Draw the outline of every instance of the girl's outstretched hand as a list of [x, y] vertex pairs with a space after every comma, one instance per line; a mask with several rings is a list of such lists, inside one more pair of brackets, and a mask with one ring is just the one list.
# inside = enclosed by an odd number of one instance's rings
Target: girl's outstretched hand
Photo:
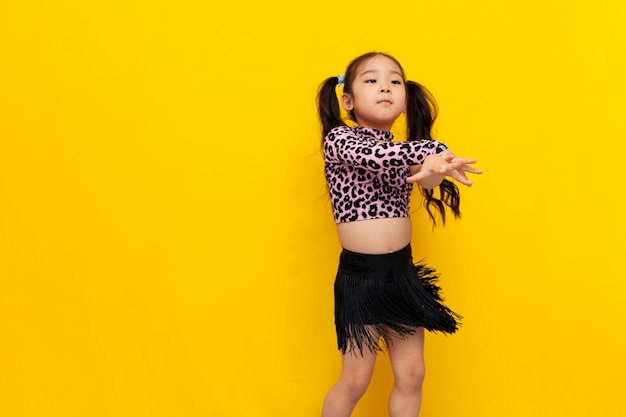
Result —
[[430, 155], [426, 157], [422, 165], [413, 167], [411, 171], [412, 175], [407, 178], [407, 182], [415, 182], [424, 188], [429, 189], [438, 186], [443, 180], [447, 176], [451, 177], [463, 185], [470, 186], [474, 183], [467, 177], [467, 173], [477, 174], [481, 174], [482, 170], [470, 166], [476, 163], [476, 159], [461, 158], [457, 157], [448, 150], [447, 150], [438, 155]]

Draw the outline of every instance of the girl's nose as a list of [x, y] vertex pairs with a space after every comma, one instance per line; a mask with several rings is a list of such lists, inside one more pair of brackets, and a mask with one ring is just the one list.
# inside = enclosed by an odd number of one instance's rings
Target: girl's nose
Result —
[[386, 86], [382, 86], [384, 87], [381, 87], [380, 92], [382, 93], [386, 92], [390, 92], [390, 88]]

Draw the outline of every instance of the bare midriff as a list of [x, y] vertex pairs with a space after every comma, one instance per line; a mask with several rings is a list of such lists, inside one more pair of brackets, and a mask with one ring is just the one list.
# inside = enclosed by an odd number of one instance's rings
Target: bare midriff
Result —
[[339, 240], [342, 247], [354, 252], [366, 254], [384, 254], [394, 252], [403, 248], [410, 243], [412, 235], [412, 227], [410, 218], [404, 217], [397, 218], [387, 218], [367, 220], [336, 224]]

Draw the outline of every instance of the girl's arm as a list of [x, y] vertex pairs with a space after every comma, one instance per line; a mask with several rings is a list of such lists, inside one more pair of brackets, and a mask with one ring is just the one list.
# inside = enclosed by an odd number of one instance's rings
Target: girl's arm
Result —
[[327, 162], [343, 163], [352, 166], [366, 169], [370, 171], [378, 171], [389, 168], [416, 165], [421, 165], [429, 155], [441, 153], [447, 149], [446, 145], [437, 141], [428, 139], [406, 142], [384, 142], [358, 136], [352, 129], [346, 126], [340, 126], [332, 130], [324, 139], [324, 157]]

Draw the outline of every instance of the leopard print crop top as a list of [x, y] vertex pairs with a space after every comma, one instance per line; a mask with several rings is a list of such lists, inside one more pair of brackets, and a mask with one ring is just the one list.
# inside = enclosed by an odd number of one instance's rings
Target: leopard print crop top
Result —
[[402, 142], [392, 142], [393, 136], [391, 132], [359, 126], [352, 128], [348, 126], [339, 126], [332, 129], [323, 140], [323, 150], [325, 166], [325, 175], [330, 195], [335, 223], [341, 223], [371, 219], [398, 217], [409, 217], [409, 200], [414, 184], [405, 182], [409, 172], [409, 165], [421, 165], [426, 156], [443, 152], [447, 148], [445, 144], [430, 139]]

